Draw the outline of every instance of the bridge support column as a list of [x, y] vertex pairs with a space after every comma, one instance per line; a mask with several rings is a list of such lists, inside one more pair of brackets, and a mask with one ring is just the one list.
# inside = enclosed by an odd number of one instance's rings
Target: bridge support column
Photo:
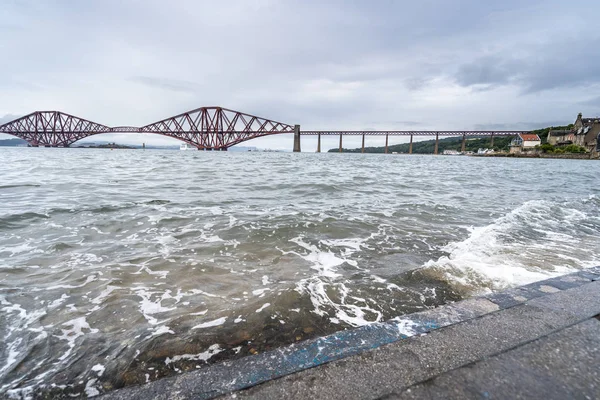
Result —
[[390, 135], [386, 134], [385, 150], [385, 154], [388, 154], [388, 136]]
[[343, 136], [340, 132], [339, 145], [339, 153], [342, 153], [343, 146], [342, 143], [342, 136]]
[[318, 133], [317, 151], [317, 153], [320, 153], [321, 151], [321, 135], [322, 134]]
[[413, 136], [411, 133], [410, 137], [409, 152], [409, 154], [411, 154], [413, 153]]
[[301, 152], [301, 148], [300, 131], [300, 125], [295, 125], [294, 128], [294, 141], [293, 152]]
[[491, 142], [490, 147], [493, 148], [494, 146], [494, 135], [492, 132], [491, 137]]
[[362, 146], [361, 153], [364, 153], [365, 151], [365, 134], [363, 134], [362, 137]]
[[463, 134], [461, 148], [461, 152], [465, 153], [466, 143], [466, 134]]
[[440, 134], [436, 133], [436, 138], [434, 152], [435, 155], [438, 155], [439, 139], [439, 135]]

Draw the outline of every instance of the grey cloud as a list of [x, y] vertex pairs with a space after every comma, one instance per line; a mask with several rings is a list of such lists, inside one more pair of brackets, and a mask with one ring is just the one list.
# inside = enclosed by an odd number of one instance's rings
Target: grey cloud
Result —
[[301, 123], [303, 129], [393, 128], [399, 126], [447, 129], [452, 127], [510, 125], [516, 129], [540, 127], [518, 121], [545, 121], [564, 118], [568, 124], [579, 109], [593, 111], [594, 99], [585, 107], [576, 103], [594, 95], [593, 85], [600, 80], [599, 39], [594, 18], [582, 18], [582, 11], [591, 16], [600, 13], [600, 3], [583, 0], [508, 0], [500, 2], [473, 0], [380, 1], [368, 3], [356, 0], [290, 0], [285, 2], [230, 0], [220, 2], [185, 0], [169, 3], [159, 0], [135, 1], [73, 2], [50, 0], [43, 2], [9, 2], [1, 7], [5, 21], [16, 21], [24, 28], [16, 34], [13, 28], [0, 25], [0, 48], [11, 60], [0, 66], [2, 96], [0, 106], [2, 113], [25, 114], [36, 109], [58, 109], [111, 125], [140, 125], [201, 106], [218, 105], [290, 123]]
[[423, 88], [427, 85], [429, 81], [427, 78], [423, 77], [411, 77], [413, 78], [408, 78], [404, 80], [404, 83], [407, 89], [414, 91], [419, 90]]
[[[523, 43], [520, 51], [515, 49], [492, 56], [481, 57], [469, 62], [460, 65], [454, 75], [455, 82], [460, 86], [488, 90], [499, 86], [512, 85], [519, 87], [522, 93], [527, 94], [568, 87], [579, 87], [600, 84], [600, 52], [591, 49], [596, 49], [600, 47], [600, 37], [590, 37], [584, 43], [578, 38], [567, 38], [554, 42], [548, 42], [543, 45], [529, 46]], [[512, 56], [513, 51], [520, 55]]]
[[2, 125], [17, 119], [19, 118], [19, 116], [10, 114], [3, 115], [5, 116], [0, 117], [0, 125]]
[[159, 78], [146, 76], [136, 76], [129, 78], [130, 81], [142, 84], [147, 86], [164, 90], [179, 92], [188, 92], [193, 93], [197, 91], [199, 87], [197, 83], [181, 80], [163, 78]]
[[459, 85], [468, 87], [478, 85], [493, 86], [506, 84], [515, 79], [522, 65], [505, 61], [500, 57], [485, 57], [460, 66], [455, 76], [456, 81]]
[[[391, 127], [396, 126], [405, 126], [410, 127], [423, 125], [423, 123], [422, 122], [406, 120], [398, 120], [394, 121], [387, 121], [385, 122], [391, 126]], [[376, 122], [371, 122], [371, 124], [374, 124], [378, 122]]]
[[600, 110], [600, 96], [597, 96], [593, 97], [578, 101], [578, 104], [589, 106], [598, 107]]
[[536, 122], [526, 122], [504, 123], [475, 124], [473, 127], [474, 130], [533, 130], [540, 129], [553, 126], [564, 126], [574, 122], [576, 116], [574, 116], [572, 121], [565, 120], [561, 121], [553, 120], [554, 121]]

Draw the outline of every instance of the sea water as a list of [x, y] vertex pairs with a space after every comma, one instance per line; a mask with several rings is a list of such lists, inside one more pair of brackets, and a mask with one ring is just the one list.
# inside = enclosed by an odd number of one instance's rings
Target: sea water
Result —
[[298, 341], [393, 318], [479, 294], [505, 289], [600, 264], [600, 162], [583, 160], [514, 159], [452, 156], [198, 152], [85, 149], [0, 148], [0, 395], [17, 398], [92, 396], [118, 388], [205, 367], [212, 363], [259, 353]]

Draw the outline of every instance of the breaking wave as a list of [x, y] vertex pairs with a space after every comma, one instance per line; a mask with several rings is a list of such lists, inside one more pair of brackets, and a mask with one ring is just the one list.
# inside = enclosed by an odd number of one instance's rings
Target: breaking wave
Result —
[[597, 265], [600, 261], [600, 218], [598, 197], [593, 195], [584, 199], [569, 201], [527, 201], [509, 213], [482, 227], [470, 228], [471, 232], [467, 239], [450, 243], [442, 249], [449, 254], [426, 263], [424, 267], [429, 273], [447, 280], [462, 290], [477, 293], [525, 284], [572, 272], [576, 270]]

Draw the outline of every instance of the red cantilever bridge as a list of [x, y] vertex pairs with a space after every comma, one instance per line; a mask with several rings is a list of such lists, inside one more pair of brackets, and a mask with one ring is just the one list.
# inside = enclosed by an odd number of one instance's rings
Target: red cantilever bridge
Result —
[[0, 125], [0, 132], [18, 137], [27, 141], [31, 147], [68, 147], [78, 140], [98, 134], [119, 132], [140, 133], [151, 133], [171, 137], [185, 142], [202, 150], [226, 150], [230, 147], [248, 140], [269, 135], [294, 133], [294, 151], [300, 151], [300, 135], [318, 135], [317, 152], [321, 151], [321, 135], [340, 135], [340, 152], [342, 152], [342, 135], [362, 135], [364, 148], [365, 136], [386, 135], [386, 153], [389, 135], [410, 135], [411, 151], [413, 136], [436, 136], [435, 154], [437, 154], [439, 136], [463, 136], [463, 151], [466, 136], [491, 136], [491, 146], [494, 136], [514, 135], [525, 131], [345, 131], [300, 131], [300, 125], [291, 125], [220, 107], [203, 107], [140, 127], [125, 126], [111, 127], [58, 111], [37, 111], [7, 123]]

